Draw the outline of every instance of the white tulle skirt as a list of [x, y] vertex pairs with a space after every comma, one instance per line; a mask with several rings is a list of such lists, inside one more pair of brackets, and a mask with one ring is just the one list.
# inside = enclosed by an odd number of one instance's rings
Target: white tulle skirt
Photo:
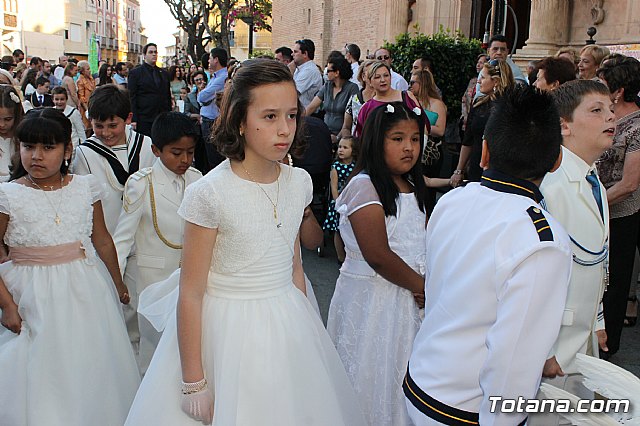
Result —
[[[277, 284], [278, 276], [266, 274], [265, 279], [273, 282], [259, 284], [251, 291], [234, 290], [244, 288], [241, 278], [217, 275], [209, 280], [216, 282], [216, 288], [208, 287], [203, 301], [202, 322], [202, 360], [206, 378], [214, 390], [215, 399], [213, 424], [217, 426], [342, 426], [365, 425], [362, 413], [338, 355], [318, 315], [304, 296], [290, 280]], [[178, 293], [179, 269], [167, 280], [149, 287], [141, 294], [139, 311], [164, 332], [127, 419], [126, 425], [169, 425], [174, 426], [198, 424], [181, 411], [181, 371], [176, 328], [175, 309]]]
[[420, 325], [420, 317], [419, 310], [410, 291], [393, 284], [379, 276], [364, 277], [353, 274], [341, 270], [329, 310], [327, 328], [355, 390], [369, 426], [409, 426], [413, 424], [409, 418], [402, 389], [402, 381], [405, 375], [414, 340]]
[[19, 307], [19, 312], [23, 320], [21, 333], [17, 335], [0, 326], [0, 424], [14, 426], [85, 426], [89, 424], [109, 426], [122, 426], [140, 381], [139, 374], [127, 334], [119, 302], [112, 282], [104, 265], [97, 259], [82, 259], [63, 264], [50, 266], [15, 266], [10, 261], [0, 266], [0, 275]]

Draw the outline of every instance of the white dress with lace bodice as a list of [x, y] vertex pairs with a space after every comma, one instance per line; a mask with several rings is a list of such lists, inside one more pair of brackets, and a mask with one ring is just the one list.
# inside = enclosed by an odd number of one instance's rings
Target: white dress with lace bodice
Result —
[[[311, 199], [311, 179], [304, 170], [282, 165], [279, 181], [259, 187], [256, 183], [242, 179], [233, 173], [228, 159], [197, 182], [188, 187], [179, 213], [188, 222], [208, 228], [217, 228], [217, 234], [202, 311], [202, 361], [206, 378], [215, 395], [213, 424], [217, 426], [294, 426], [307, 425], [356, 426], [365, 424], [354, 394], [336, 351], [320, 320], [303, 293], [292, 282], [294, 244], [304, 209]], [[181, 373], [175, 313], [179, 275], [177, 270], [168, 280], [151, 286], [140, 295], [140, 312], [164, 332], [128, 417], [126, 425], [199, 425], [180, 410]], [[262, 188], [277, 205], [277, 221], [274, 217], [272, 205]]]
[[[346, 258], [342, 266], [330, 307], [327, 328], [358, 396], [368, 424], [372, 426], [407, 426], [412, 424], [408, 416], [402, 388], [402, 383], [411, 353], [413, 341], [420, 325], [419, 310], [410, 291], [389, 282], [375, 272], [364, 259], [349, 221], [349, 216], [363, 207], [374, 204], [381, 205], [378, 195], [367, 174], [361, 173], [352, 179], [336, 201], [336, 209], [340, 215], [340, 233], [345, 244]], [[396, 201], [397, 215], [385, 218], [389, 248], [417, 272], [424, 275], [425, 251], [425, 213], [420, 211], [414, 193], [400, 193]]]
[[[93, 176], [74, 176], [68, 185], [58, 190], [45, 192], [12, 182], [0, 184], [0, 213], [8, 215], [9, 219], [4, 241], [11, 251], [18, 248], [25, 250], [55, 246], [80, 241], [86, 257], [53, 265], [24, 265], [10, 261], [0, 265], [0, 275], [17, 305], [23, 322], [19, 336], [0, 326], [0, 423], [10, 425], [83, 426], [94, 421], [106, 426], [122, 426], [139, 382], [139, 376], [113, 283], [103, 263], [96, 255], [91, 242], [93, 204], [100, 199], [100, 189]], [[56, 224], [56, 211], [60, 221]]]

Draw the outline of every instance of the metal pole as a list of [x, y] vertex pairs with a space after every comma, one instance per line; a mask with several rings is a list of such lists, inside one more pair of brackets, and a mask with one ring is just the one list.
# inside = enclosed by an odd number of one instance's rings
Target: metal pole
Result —
[[248, 54], [250, 58], [253, 51], [253, 34], [254, 30], [253, 19], [251, 20], [251, 24], [249, 24], [249, 28], [248, 43], [249, 43], [248, 50]]
[[490, 31], [490, 37], [498, 34], [504, 34], [505, 26], [505, 17], [506, 9], [504, 0], [492, 0], [491, 18]]

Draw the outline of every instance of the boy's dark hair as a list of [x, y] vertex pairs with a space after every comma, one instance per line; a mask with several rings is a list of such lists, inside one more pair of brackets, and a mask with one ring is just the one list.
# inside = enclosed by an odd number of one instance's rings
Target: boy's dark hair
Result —
[[315, 45], [313, 41], [309, 39], [300, 39], [302, 40], [297, 40], [295, 43], [299, 45], [299, 49], [301, 53], [307, 53], [309, 59], [312, 60], [314, 59], [315, 51]]
[[20, 49], [16, 49], [12, 52], [12, 56], [14, 57], [18, 57], [20, 55], [25, 55], [25, 53]]
[[119, 72], [126, 68], [126, 63], [122, 62], [118, 62], [115, 66], [115, 72]]
[[341, 54], [339, 57], [333, 57], [329, 59], [328, 63], [332, 65], [333, 69], [338, 71], [340, 78], [346, 81], [350, 80], [353, 75], [353, 71], [350, 64], [348, 62]]
[[284, 59], [291, 61], [293, 60], [292, 53], [293, 53], [291, 49], [285, 46], [284, 46], [275, 50], [275, 54], [281, 53]]
[[35, 56], [33, 57], [32, 57], [30, 61], [30, 65], [36, 65], [40, 63], [43, 63], [43, 60], [39, 57]]
[[[29, 111], [16, 129], [16, 138], [18, 142], [49, 145], [64, 144], [66, 148], [71, 142], [72, 126], [68, 118], [60, 111], [54, 108], [47, 108], [39, 107]], [[21, 162], [19, 149], [12, 157], [12, 164], [10, 170], [10, 180], [15, 180], [28, 174]], [[69, 166], [63, 161], [60, 167], [60, 171], [64, 176], [68, 171]]]
[[381, 202], [386, 216], [396, 216], [397, 212], [396, 200], [399, 195], [399, 189], [393, 180], [385, 161], [384, 148], [386, 134], [394, 126], [400, 122], [409, 120], [416, 122], [420, 133], [420, 150], [415, 164], [411, 170], [402, 177], [414, 185], [414, 194], [421, 211], [425, 213], [425, 198], [426, 188], [423, 176], [420, 158], [423, 149], [424, 131], [425, 126], [424, 114], [417, 115], [402, 102], [395, 102], [388, 104], [393, 108], [393, 112], [389, 112], [389, 108], [387, 104], [380, 105], [370, 113], [365, 123], [359, 147], [359, 154], [355, 168], [350, 176], [354, 176], [363, 171], [368, 174]]
[[351, 55], [353, 59], [357, 62], [359, 62], [361, 54], [361, 51], [358, 45], [351, 43], [349, 43], [345, 45], [345, 51]]
[[147, 54], [148, 48], [153, 46], [154, 48], [155, 46], [157, 50], [157, 44], [153, 43], [147, 43], [147, 44], [143, 46], [143, 54]]
[[557, 81], [561, 85], [565, 83], [576, 79], [575, 67], [573, 63], [567, 59], [563, 58], [550, 57], [546, 57], [536, 65], [536, 70], [544, 69], [544, 74], [547, 84], [551, 84]]
[[51, 91], [52, 96], [60, 94], [64, 94], [67, 100], [68, 98], [68, 92], [66, 88], [61, 86], [54, 87]]
[[[243, 62], [242, 65], [234, 76], [233, 83], [229, 88], [225, 90], [221, 105], [219, 118], [214, 123], [211, 135], [211, 141], [222, 155], [234, 160], [242, 161], [245, 155], [244, 150], [245, 139], [240, 133], [241, 124], [246, 120], [248, 108], [252, 100], [252, 93], [253, 89], [269, 84], [290, 83], [295, 91], [295, 85], [292, 74], [285, 65], [272, 59], [252, 59]], [[302, 137], [303, 133], [302, 118], [304, 109], [298, 99], [296, 118], [296, 130], [290, 152], [295, 156], [301, 155], [303, 144]]]
[[47, 78], [43, 76], [41, 76], [36, 79], [36, 87], [42, 86], [46, 84], [46, 83], [50, 83], [50, 80]]
[[562, 141], [559, 115], [552, 96], [529, 86], [517, 85], [495, 101], [493, 110], [485, 127], [484, 138], [487, 142], [490, 156], [489, 161], [489, 168], [520, 179], [529, 180], [541, 179], [552, 169], [558, 158]]
[[[610, 96], [609, 89], [603, 84], [597, 81], [589, 80], [573, 80], [562, 85], [555, 90], [551, 92], [553, 98], [560, 117], [569, 122], [573, 121], [573, 114], [575, 110], [582, 102], [585, 96], [591, 94], [601, 94], [605, 96]], [[571, 65], [571, 62], [565, 61]]]
[[164, 112], [157, 116], [153, 123], [151, 131], [152, 144], [162, 151], [166, 145], [177, 142], [183, 137], [191, 137], [194, 143], [198, 141], [199, 133], [193, 121], [187, 116], [181, 113], [180, 112]]
[[635, 102], [640, 91], [640, 62], [635, 58], [621, 55], [613, 57], [604, 61], [601, 67], [597, 71], [597, 75], [605, 80], [610, 91], [612, 93], [620, 89], [624, 89], [624, 102]]
[[93, 119], [101, 121], [107, 120], [113, 117], [119, 117], [126, 121], [131, 111], [131, 105], [129, 96], [127, 91], [118, 85], [111, 84], [97, 87], [91, 95], [88, 102], [88, 111], [89, 119]]
[[228, 62], [228, 54], [226, 50], [222, 48], [217, 47], [213, 49], [212, 49], [210, 54], [210, 58], [218, 58], [219, 63], [222, 67], [226, 67]]

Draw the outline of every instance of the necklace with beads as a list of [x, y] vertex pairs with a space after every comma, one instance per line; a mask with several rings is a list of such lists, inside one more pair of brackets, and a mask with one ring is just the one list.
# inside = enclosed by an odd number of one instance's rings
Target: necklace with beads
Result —
[[[30, 175], [27, 174], [26, 177], [32, 185], [44, 192], [45, 196], [55, 213], [54, 223], [58, 226], [61, 222], [60, 216], [58, 212], [62, 202], [63, 198], [64, 197], [60, 197], [57, 208], [56, 207], [49, 197], [48, 192], [53, 191], [55, 187], [52, 185], [40, 185], [33, 180]], [[61, 176], [60, 185], [60, 189], [62, 189], [64, 181], [64, 176]], [[45, 190], [49, 187], [49, 191]]]
[[241, 161], [240, 164], [243, 169], [252, 182], [253, 182], [257, 185], [267, 198], [273, 207], [273, 216], [276, 223], [276, 228], [282, 228], [282, 223], [278, 221], [278, 216], [277, 207], [279, 200], [279, 193], [280, 185], [279, 183], [280, 171], [277, 161], [275, 164], [276, 168], [278, 168], [278, 172], [276, 181], [277, 183], [277, 188], [276, 199], [275, 203], [265, 190], [253, 177], [245, 167]]

